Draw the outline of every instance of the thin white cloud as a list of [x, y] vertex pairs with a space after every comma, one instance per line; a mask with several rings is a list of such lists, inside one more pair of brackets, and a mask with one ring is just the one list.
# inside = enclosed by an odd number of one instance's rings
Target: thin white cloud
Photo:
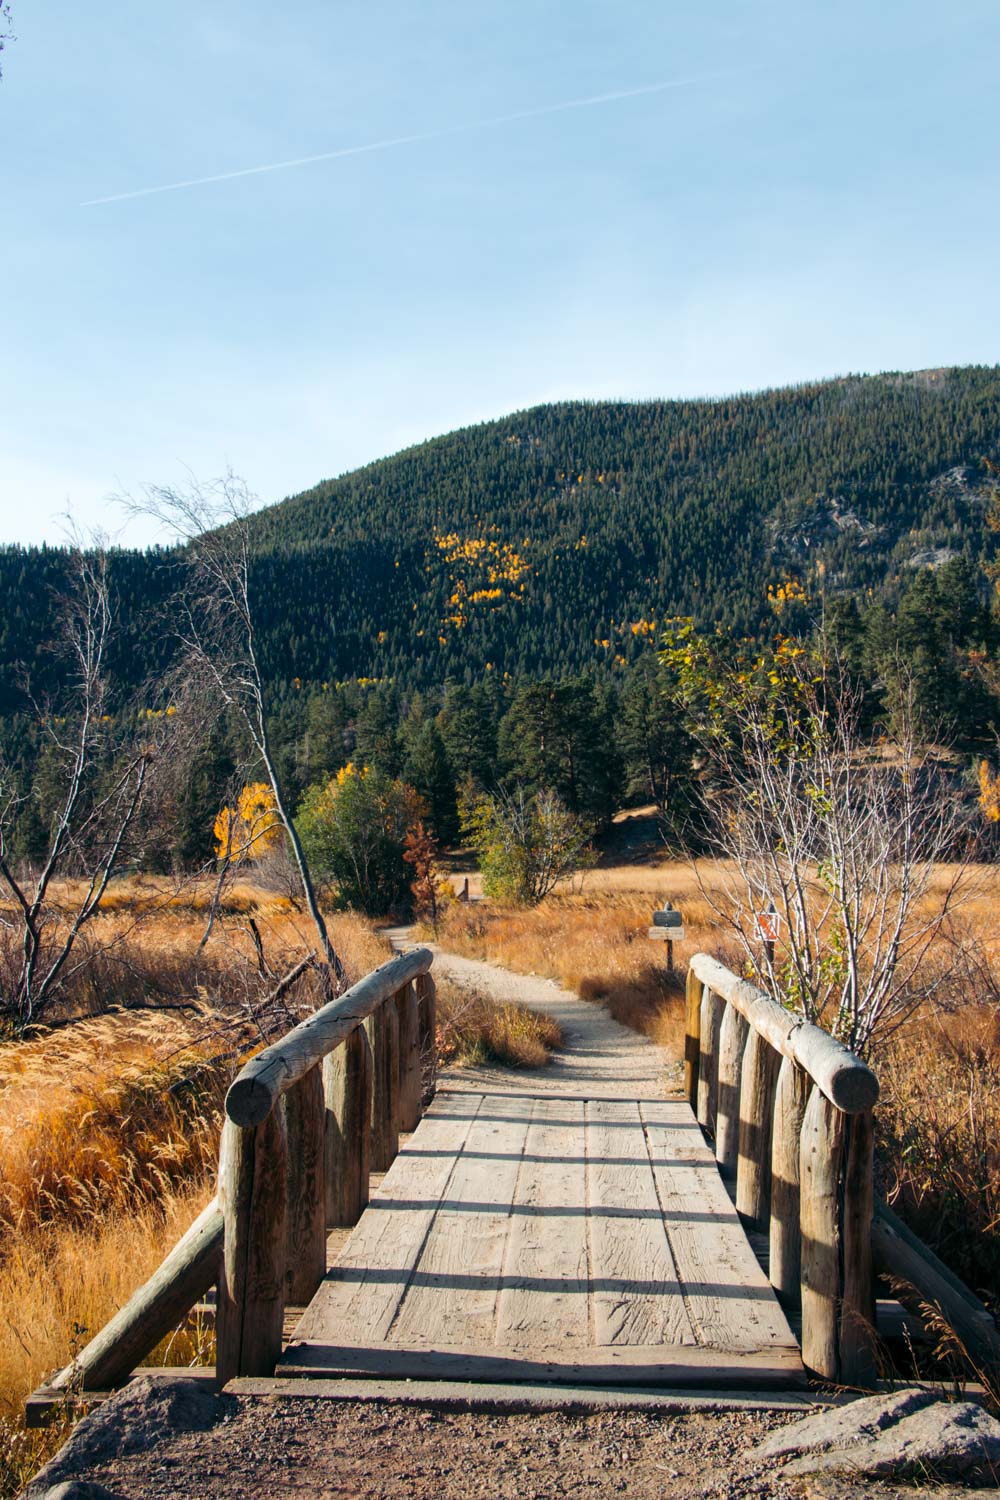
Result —
[[487, 129], [559, 112], [600, 105], [691, 86], [757, 71], [756, 67], [721, 70], [667, 80], [644, 86], [550, 104], [477, 121], [469, 121], [450, 127], [395, 137], [308, 156], [95, 198], [80, 204], [85, 208], [99, 206], [262, 174], [440, 139], [480, 129]]

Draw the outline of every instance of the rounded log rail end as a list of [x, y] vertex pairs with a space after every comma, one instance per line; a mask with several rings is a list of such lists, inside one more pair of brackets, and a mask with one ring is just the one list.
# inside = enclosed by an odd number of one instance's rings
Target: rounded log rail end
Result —
[[795, 1062], [809, 1075], [826, 1098], [845, 1114], [858, 1114], [873, 1107], [879, 1095], [878, 1080], [870, 1068], [841, 1043], [819, 1027], [786, 1009], [755, 986], [739, 978], [707, 954], [699, 953], [691, 958], [690, 967], [701, 982], [741, 1014], [777, 1052]]
[[243, 1067], [228, 1091], [225, 1103], [226, 1114], [233, 1123], [245, 1128], [262, 1124], [271, 1114], [282, 1094], [346, 1038], [398, 989], [430, 970], [433, 956], [429, 949], [419, 948], [391, 959], [346, 991], [342, 996], [324, 1006], [274, 1044], [263, 1050]]

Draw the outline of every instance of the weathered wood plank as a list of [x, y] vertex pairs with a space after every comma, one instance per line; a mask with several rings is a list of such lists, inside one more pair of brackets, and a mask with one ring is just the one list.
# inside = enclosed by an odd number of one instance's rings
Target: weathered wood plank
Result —
[[749, 1024], [736, 1008], [727, 1004], [719, 1032], [718, 1089], [715, 1140], [715, 1155], [721, 1171], [729, 1177], [735, 1177], [739, 1158], [740, 1104], [743, 1053], [749, 1031]]
[[594, 1342], [598, 1345], [694, 1345], [696, 1341], [684, 1302], [661, 1213], [638, 1104], [630, 1101], [590, 1103], [586, 1110], [586, 1133], [588, 1224], [590, 1235], [590, 1291]]
[[455, 1348], [398, 1347], [342, 1344], [335, 1346], [296, 1341], [283, 1353], [278, 1372], [289, 1377], [306, 1375], [381, 1376], [398, 1379], [453, 1380], [467, 1382], [539, 1381], [548, 1383], [619, 1386], [651, 1386], [763, 1390], [803, 1388], [806, 1382], [797, 1350], [782, 1348], [740, 1353], [689, 1346], [654, 1345], [650, 1346], [618, 1345], [597, 1349], [577, 1348], [522, 1350], [491, 1347]]
[[423, 1094], [420, 1039], [419, 1000], [414, 984], [410, 983], [402, 987], [396, 999], [399, 1025], [399, 1130], [406, 1133], [414, 1131], [420, 1119]]
[[711, 1136], [715, 1136], [718, 1089], [718, 1068], [719, 1036], [726, 1003], [709, 986], [705, 984], [700, 1007], [700, 1040], [697, 1117], [700, 1124]]
[[745, 1049], [742, 1066], [736, 1204], [737, 1210], [749, 1228], [765, 1231], [769, 1222], [772, 1130], [777, 1078], [782, 1059], [762, 1036], [751, 1028]]
[[219, 1179], [219, 1202], [224, 1222], [224, 1242], [218, 1286], [217, 1367], [221, 1384], [239, 1374], [269, 1374], [281, 1350], [286, 1281], [287, 1138], [283, 1112], [274, 1110], [259, 1126], [244, 1129], [227, 1119], [223, 1126]]
[[371, 1169], [376, 1172], [388, 1170], [399, 1150], [399, 1113], [398, 1018], [394, 1002], [390, 1000], [378, 1008], [365, 1024], [373, 1054], [373, 1083], [371, 1133]]
[[686, 1015], [684, 1073], [684, 1094], [692, 1110], [697, 1110], [700, 1039], [700, 1013], [702, 994], [702, 983], [693, 969], [689, 967], [686, 979]]
[[749, 1244], [708, 1148], [691, 1131], [676, 1128], [676, 1105], [645, 1100], [640, 1104], [660, 1203], [677, 1272], [696, 1338], [707, 1348], [747, 1351], [795, 1346], [795, 1340]]
[[419, 1128], [395, 1160], [354, 1231], [335, 1267], [329, 1271], [297, 1328], [296, 1338], [337, 1344], [353, 1339], [361, 1329], [373, 1344], [384, 1342], [401, 1302], [481, 1100], [480, 1096], [440, 1095]]
[[426, 1101], [434, 1096], [437, 1084], [437, 1009], [435, 980], [430, 972], [424, 972], [415, 981], [419, 1004], [419, 1030], [423, 1096]]
[[800, 1154], [802, 1125], [813, 1082], [801, 1067], [787, 1057], [782, 1059], [775, 1094], [772, 1129], [770, 1218], [769, 1227], [769, 1278], [784, 1307], [799, 1307], [801, 1298]]
[[492, 1343], [508, 1236], [511, 1225], [514, 1197], [533, 1108], [532, 1100], [489, 1096], [483, 1116], [473, 1121], [428, 1233], [420, 1257], [389, 1335], [393, 1342], [428, 1341], [437, 1344]]
[[521, 1172], [519, 1176], [497, 1317], [496, 1344], [509, 1349], [549, 1342], [559, 1345], [586, 1344], [589, 1330], [588, 1291], [588, 1252], [586, 1218], [586, 1165], [580, 1148], [583, 1138], [584, 1104], [551, 1097], [538, 1099], [527, 1138]]
[[807, 1104], [800, 1137], [800, 1189], [802, 1352], [806, 1366], [825, 1379], [840, 1379], [839, 1346], [839, 1302], [841, 1286], [840, 1178], [846, 1116], [830, 1102], [817, 1085], [813, 1087]]
[[877, 1378], [876, 1358], [875, 1301], [872, 1250], [874, 1124], [871, 1110], [851, 1115], [847, 1121], [842, 1200], [843, 1278], [840, 1308], [839, 1348], [841, 1382], [854, 1386], [872, 1386]]
[[281, 1102], [284, 1109], [288, 1146], [287, 1277], [286, 1301], [294, 1305], [306, 1305], [319, 1285], [326, 1271], [325, 1106], [321, 1067], [316, 1065], [286, 1091]]

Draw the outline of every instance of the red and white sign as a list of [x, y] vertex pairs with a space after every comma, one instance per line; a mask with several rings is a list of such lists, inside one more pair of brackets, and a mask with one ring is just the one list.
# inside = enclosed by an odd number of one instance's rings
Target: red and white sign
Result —
[[771, 910], [756, 913], [755, 918], [757, 934], [760, 939], [767, 943], [774, 943], [779, 939], [781, 918], [779, 913]]

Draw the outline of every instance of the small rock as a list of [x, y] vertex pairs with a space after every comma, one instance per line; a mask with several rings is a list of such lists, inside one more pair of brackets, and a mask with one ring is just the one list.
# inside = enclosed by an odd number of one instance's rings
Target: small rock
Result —
[[[222, 1404], [209, 1383], [193, 1378], [167, 1379], [145, 1376], [131, 1382], [79, 1422], [64, 1445], [24, 1490], [22, 1500], [49, 1500], [54, 1486], [64, 1481], [83, 1482], [74, 1479], [81, 1471], [127, 1454], [147, 1451], [163, 1438], [179, 1431], [207, 1430], [219, 1419]], [[99, 1500], [99, 1485], [91, 1496], [74, 1489], [70, 1500]]]
[[757, 1463], [790, 1457], [782, 1473], [790, 1477], [830, 1472], [896, 1479], [933, 1475], [939, 1479], [994, 1477], [1000, 1466], [1000, 1424], [978, 1406], [967, 1402], [950, 1404], [923, 1390], [912, 1388], [864, 1399], [818, 1414], [773, 1434], [753, 1454]]
[[915, 1412], [936, 1402], [938, 1398], [933, 1392], [915, 1387], [857, 1400], [843, 1406], [827, 1409], [811, 1415], [797, 1423], [779, 1428], [756, 1449], [754, 1456], [764, 1460], [794, 1454], [824, 1451], [863, 1439], [870, 1439], [881, 1431]]

